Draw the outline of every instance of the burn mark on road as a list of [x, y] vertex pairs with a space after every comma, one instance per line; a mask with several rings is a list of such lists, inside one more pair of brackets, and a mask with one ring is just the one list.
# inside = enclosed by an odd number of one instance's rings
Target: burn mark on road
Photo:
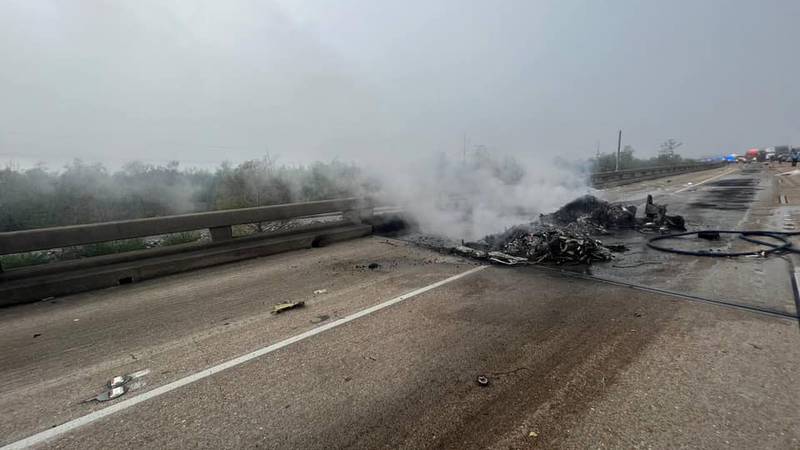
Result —
[[689, 204], [692, 207], [706, 209], [746, 211], [749, 207], [749, 205], [755, 198], [756, 192], [763, 188], [758, 187], [759, 180], [756, 178], [730, 178], [716, 181], [708, 184], [709, 189], [704, 190], [698, 200]]

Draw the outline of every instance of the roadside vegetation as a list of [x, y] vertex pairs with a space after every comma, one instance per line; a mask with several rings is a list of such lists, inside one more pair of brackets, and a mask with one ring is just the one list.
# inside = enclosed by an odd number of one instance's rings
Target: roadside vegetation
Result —
[[[267, 157], [237, 164], [225, 163], [215, 170], [181, 169], [177, 161], [162, 166], [133, 162], [114, 172], [99, 164], [88, 164], [78, 160], [57, 171], [40, 166], [25, 171], [11, 166], [0, 169], [0, 232], [37, 228], [159, 216], [184, 213], [346, 197], [370, 190], [371, 183], [356, 166], [336, 161], [314, 163], [307, 166], [291, 166], [278, 164], [274, 159]], [[188, 241], [189, 235], [170, 238], [170, 242]]]
[[4, 269], [11, 269], [47, 263], [51, 260], [45, 252], [30, 252], [26, 253], [0, 256], [0, 266]]
[[[10, 165], [0, 170], [0, 232], [160, 216], [174, 214], [348, 197], [374, 191], [374, 184], [356, 166], [336, 161], [315, 163], [305, 166], [279, 165], [274, 158], [265, 157], [235, 165], [225, 162], [215, 170], [182, 169], [176, 161], [161, 166], [132, 162], [113, 172], [101, 164], [87, 164], [77, 159], [60, 170], [51, 170], [43, 165], [25, 170]], [[57, 260], [64, 260], [141, 250], [149, 247], [185, 244], [199, 240], [202, 235], [197, 231], [164, 235], [154, 239], [132, 239], [94, 244], [51, 251], [0, 256], [0, 265], [5, 269], [35, 265]]]
[[[689, 164], [697, 162], [696, 160], [685, 158], [673, 150], [682, 144], [671, 139], [662, 143], [658, 156], [653, 157], [646, 159], [641, 159], [634, 156], [635, 151], [633, 147], [629, 145], [625, 146], [620, 152], [620, 170], [631, 169]], [[603, 172], [614, 171], [616, 167], [616, 152], [600, 154], [590, 161], [593, 172]]]

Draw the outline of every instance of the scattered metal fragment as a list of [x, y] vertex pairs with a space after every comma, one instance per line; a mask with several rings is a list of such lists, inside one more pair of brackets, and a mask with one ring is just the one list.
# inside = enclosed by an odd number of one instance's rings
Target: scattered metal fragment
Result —
[[41, 336], [41, 333], [35, 333], [34, 335], [33, 333], [33, 338], [37, 338], [37, 337]]
[[271, 312], [273, 314], [277, 314], [293, 309], [302, 307], [306, 306], [304, 301], [300, 301], [298, 302], [287, 302], [275, 304]]
[[490, 384], [489, 379], [485, 376], [481, 375], [477, 377], [476, 381], [479, 386], [485, 387], [489, 385]]
[[127, 388], [124, 386], [119, 386], [110, 389], [99, 394], [95, 397], [88, 401], [94, 401], [103, 402], [115, 399], [123, 395], [127, 392]]
[[146, 382], [138, 380], [151, 372], [149, 369], [144, 369], [127, 375], [116, 376], [107, 382], [104, 391], [96, 396], [84, 401], [85, 402], [89, 402], [94, 401], [103, 402], [115, 399], [125, 394], [131, 390], [134, 390], [144, 386]]
[[319, 290], [315, 290], [313, 293], [316, 295], [326, 294], [327, 293], [327, 289], [318, 289]]
[[132, 377], [128, 376], [116, 376], [106, 384], [109, 389], [113, 389], [124, 385], [130, 381]]
[[489, 261], [505, 265], [511, 265], [509, 266], [529, 264], [528, 258], [518, 257], [509, 255], [498, 251], [488, 252]]
[[463, 245], [453, 247], [452, 252], [457, 254], [461, 256], [469, 257], [479, 259], [485, 259], [487, 256], [487, 252], [481, 250], [477, 250]]
[[518, 226], [511, 229], [505, 233], [486, 238], [493, 242], [493, 247], [506, 254], [519, 258], [525, 259], [531, 263], [553, 262], [557, 264], [570, 263], [582, 263], [589, 264], [595, 261], [607, 261], [613, 258], [612, 253], [599, 242], [585, 234], [547, 225], [541, 225], [537, 227]]
[[373, 262], [374, 263], [370, 263], [367, 267], [371, 270], [375, 270], [381, 268], [381, 264]]

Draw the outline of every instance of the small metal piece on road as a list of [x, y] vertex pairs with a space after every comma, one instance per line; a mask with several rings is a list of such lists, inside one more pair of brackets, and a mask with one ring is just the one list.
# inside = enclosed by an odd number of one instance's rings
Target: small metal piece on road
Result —
[[368, 265], [368, 269], [373, 270], [375, 270], [381, 268], [381, 264], [373, 262]]
[[286, 302], [277, 304], [273, 306], [271, 313], [274, 314], [278, 314], [284, 312], [288, 310], [297, 308], [304, 307], [305, 303], [303, 300], [299, 302]]
[[131, 377], [127, 376], [116, 376], [106, 384], [111, 389], [113, 389], [121, 386], [125, 384], [129, 381], [130, 381]]
[[95, 397], [88, 401], [94, 401], [103, 402], [111, 400], [119, 397], [123, 395], [127, 392], [127, 388], [124, 386], [118, 386], [103, 392]]
[[477, 381], [476, 379], [478, 385], [484, 387], [488, 386], [490, 384], [489, 379], [485, 376], [481, 375], [477, 377]]
[[316, 295], [319, 295], [327, 293], [327, 289], [319, 289], [312, 292]]

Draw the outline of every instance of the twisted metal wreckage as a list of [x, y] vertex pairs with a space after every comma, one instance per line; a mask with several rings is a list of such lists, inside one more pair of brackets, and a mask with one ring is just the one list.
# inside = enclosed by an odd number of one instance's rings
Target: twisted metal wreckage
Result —
[[624, 251], [624, 246], [608, 246], [591, 236], [608, 234], [610, 229], [633, 229], [665, 232], [669, 230], [685, 230], [684, 219], [680, 216], [670, 216], [666, 214], [666, 206], [654, 204], [652, 196], [648, 196], [644, 217], [636, 218], [637, 207], [616, 205], [587, 194], [568, 203], [554, 213], [540, 216], [537, 222], [515, 226], [502, 233], [486, 236], [481, 241], [468, 243], [452, 248], [452, 252], [467, 257], [508, 265], [547, 263], [564, 264], [590, 264], [596, 261], [610, 261], [613, 257], [613, 252]]

